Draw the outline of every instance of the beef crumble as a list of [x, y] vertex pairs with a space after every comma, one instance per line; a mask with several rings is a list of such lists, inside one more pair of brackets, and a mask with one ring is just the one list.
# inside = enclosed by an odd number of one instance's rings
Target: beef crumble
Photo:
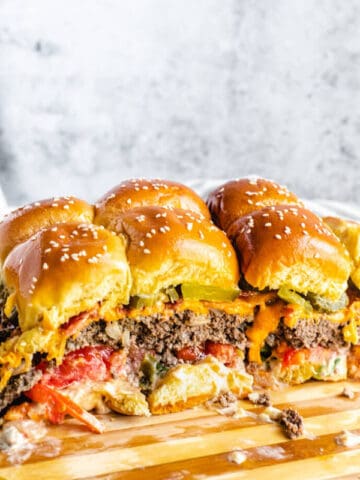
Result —
[[291, 408], [288, 408], [281, 411], [281, 414], [278, 421], [284, 432], [287, 437], [291, 439], [297, 438], [303, 434], [304, 428], [303, 423], [303, 419], [299, 413], [295, 410]]

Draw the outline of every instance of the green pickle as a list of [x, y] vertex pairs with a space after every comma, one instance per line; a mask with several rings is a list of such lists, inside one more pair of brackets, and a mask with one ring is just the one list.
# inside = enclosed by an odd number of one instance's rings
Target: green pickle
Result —
[[278, 296], [283, 300], [291, 304], [294, 304], [302, 306], [306, 311], [312, 311], [312, 306], [310, 302], [294, 291], [283, 286], [278, 290]]
[[338, 300], [334, 301], [328, 299], [324, 297], [311, 293], [309, 293], [307, 297], [315, 309], [321, 312], [330, 313], [335, 312], [346, 307], [349, 301], [348, 297], [345, 292]]
[[184, 299], [195, 300], [223, 301], [231, 301], [235, 300], [238, 296], [240, 291], [238, 288], [231, 288], [227, 289], [225, 288], [205, 285], [191, 284], [185, 283], [181, 285], [181, 292]]

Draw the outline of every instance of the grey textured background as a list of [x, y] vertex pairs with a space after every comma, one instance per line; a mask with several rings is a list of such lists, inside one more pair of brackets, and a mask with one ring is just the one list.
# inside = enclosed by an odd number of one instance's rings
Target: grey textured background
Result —
[[255, 173], [281, 181], [304, 197], [360, 202], [360, 1], [353, 0], [0, 0], [0, 181], [10, 202], [15, 204], [56, 194], [71, 193], [92, 200], [122, 179], [133, 176], [161, 177], [174, 179], [234, 177]]

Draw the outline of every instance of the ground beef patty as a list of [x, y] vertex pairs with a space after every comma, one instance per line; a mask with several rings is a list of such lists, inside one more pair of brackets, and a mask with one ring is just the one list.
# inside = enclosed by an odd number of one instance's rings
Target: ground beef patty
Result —
[[266, 340], [266, 343], [272, 348], [276, 347], [280, 343], [285, 340], [292, 348], [310, 348], [318, 346], [329, 348], [336, 348], [346, 346], [342, 333], [343, 326], [332, 322], [322, 317], [320, 320], [304, 319], [300, 319], [294, 328], [288, 328], [281, 320], [277, 330], [269, 335]]
[[206, 340], [223, 343], [230, 343], [240, 349], [245, 349], [247, 342], [245, 331], [248, 324], [253, 319], [237, 315], [231, 315], [219, 310], [212, 309], [207, 316], [197, 314], [189, 310], [175, 313], [173, 317], [163, 320], [160, 314], [132, 319], [127, 318], [118, 322], [107, 323], [103, 321], [95, 322], [82, 331], [74, 340], [69, 340], [67, 344], [67, 351], [74, 350], [87, 345], [99, 343], [120, 347], [134, 345], [145, 350], [152, 351], [158, 355], [165, 364], [170, 366], [177, 363], [176, 352], [186, 346], [202, 346]]
[[30, 389], [39, 381], [42, 376], [42, 371], [34, 368], [29, 371], [25, 373], [18, 375], [12, 377], [9, 381], [7, 385], [0, 395], [0, 412], [9, 405], [16, 399], [21, 395], [21, 393]]

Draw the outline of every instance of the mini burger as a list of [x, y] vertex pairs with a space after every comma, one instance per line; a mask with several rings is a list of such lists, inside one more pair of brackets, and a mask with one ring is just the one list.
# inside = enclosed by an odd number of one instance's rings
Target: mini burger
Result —
[[321, 219], [301, 206], [294, 195], [267, 180], [253, 180], [246, 179], [224, 185], [210, 195], [209, 204], [214, 220], [225, 226], [227, 234], [237, 252], [241, 274], [242, 289], [270, 296], [256, 311], [253, 324], [246, 331], [249, 346], [247, 355], [249, 371], [254, 374], [256, 382], [267, 385], [279, 380], [289, 383], [301, 383], [311, 378], [326, 380], [338, 380], [346, 378], [349, 338], [354, 322], [358, 321], [359, 302], [352, 294], [350, 303], [346, 293], [351, 269], [351, 261], [347, 251], [338, 239]]
[[[2, 288], [0, 362], [0, 410], [6, 421], [21, 418], [46, 419], [54, 423], [61, 423], [67, 415], [77, 418], [95, 432], [102, 432], [103, 426], [91, 412], [106, 412], [110, 410], [129, 415], [145, 415], [177, 411], [229, 392], [241, 398], [251, 390], [252, 377], [244, 371], [245, 330], [253, 320], [254, 304], [240, 294], [238, 286], [239, 274], [236, 254], [226, 235], [209, 220], [202, 200], [190, 190], [177, 184], [171, 195], [161, 193], [173, 189], [173, 182], [153, 181], [126, 181], [126, 198], [123, 202], [123, 189], [119, 189], [119, 209], [116, 208], [117, 194], [113, 192], [97, 204], [96, 209], [73, 197], [42, 201], [12, 212], [0, 225], [2, 259]], [[163, 194], [160, 207], [150, 204]]]

